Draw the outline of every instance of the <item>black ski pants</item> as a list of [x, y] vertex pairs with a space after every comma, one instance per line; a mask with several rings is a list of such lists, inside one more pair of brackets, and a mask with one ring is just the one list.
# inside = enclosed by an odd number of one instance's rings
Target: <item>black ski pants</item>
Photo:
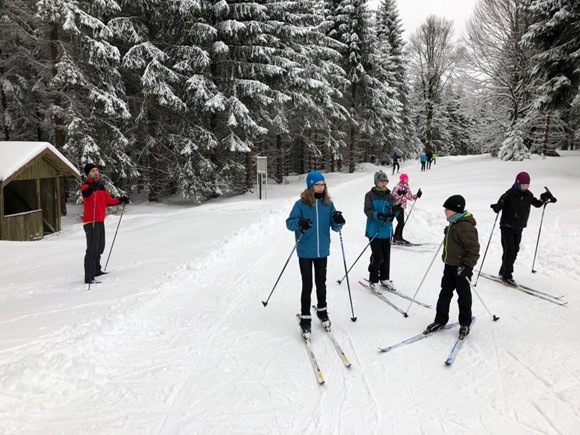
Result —
[[299, 258], [299, 264], [302, 280], [301, 307], [301, 315], [310, 315], [311, 299], [311, 295], [313, 284], [313, 269], [314, 271], [314, 279], [316, 287], [317, 302], [317, 308], [327, 308], [326, 295], [327, 256], [322, 258]]
[[395, 169], [397, 172], [397, 174], [400, 170], [400, 166], [398, 162], [394, 162], [396, 163], [393, 163], [393, 169], [392, 174], [394, 175], [395, 173]]
[[86, 237], [87, 246], [84, 259], [84, 265], [85, 283], [88, 283], [94, 279], [95, 275], [101, 273], [101, 267], [100, 260], [105, 248], [105, 231], [104, 222], [97, 222], [93, 223], [88, 223], [84, 225], [84, 229]]
[[397, 224], [395, 231], [394, 238], [396, 240], [402, 240], [403, 238], [403, 231], [405, 224], [405, 215], [404, 211], [402, 211], [396, 216]]
[[372, 283], [376, 283], [380, 280], [386, 280], [390, 279], [390, 261], [391, 247], [390, 238], [375, 238], [370, 244], [372, 253], [370, 259], [370, 263], [368, 268], [369, 274], [369, 281]]
[[513, 228], [501, 227], [501, 241], [503, 250], [502, 261], [502, 265], [500, 269], [500, 276], [506, 279], [513, 279], [514, 264], [518, 254], [522, 237], [522, 229], [519, 228], [515, 229]]
[[444, 268], [444, 272], [441, 284], [441, 289], [437, 303], [435, 322], [439, 323], [443, 325], [447, 324], [449, 320], [449, 315], [450, 303], [453, 296], [453, 291], [456, 290], [458, 295], [459, 317], [459, 323], [463, 326], [469, 326], [471, 323], [472, 311], [471, 313], [472, 302], [472, 298], [470, 286], [465, 277], [459, 277], [457, 274], [457, 266], [451, 266], [446, 264]]

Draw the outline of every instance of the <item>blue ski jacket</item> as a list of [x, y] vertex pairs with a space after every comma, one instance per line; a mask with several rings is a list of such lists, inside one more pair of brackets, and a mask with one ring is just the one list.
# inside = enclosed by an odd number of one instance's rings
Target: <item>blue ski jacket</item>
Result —
[[[394, 197], [389, 190], [382, 191], [374, 187], [365, 195], [364, 208], [364, 212], [367, 218], [365, 237], [372, 238], [379, 232], [376, 238], [381, 239], [386, 239], [391, 237], [392, 233], [392, 219], [386, 222], [378, 218], [378, 213], [388, 214], [392, 214], [392, 207], [396, 202]], [[394, 213], [393, 218], [399, 214], [400, 213]]]
[[331, 216], [336, 210], [332, 200], [325, 206], [322, 199], [316, 199], [315, 206], [311, 206], [305, 203], [301, 200], [296, 201], [286, 221], [286, 225], [289, 231], [295, 231], [295, 239], [298, 240], [301, 235], [299, 227], [299, 222], [302, 218], [312, 220], [312, 226], [309, 230], [305, 231], [297, 247], [297, 255], [301, 258], [319, 258], [328, 257], [330, 253], [330, 227], [336, 232], [341, 230], [342, 226], [335, 223]]

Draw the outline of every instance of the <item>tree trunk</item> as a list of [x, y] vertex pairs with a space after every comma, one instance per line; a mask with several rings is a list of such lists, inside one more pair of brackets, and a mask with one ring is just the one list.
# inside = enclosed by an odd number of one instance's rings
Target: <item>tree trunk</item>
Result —
[[551, 117], [549, 111], [546, 115], [545, 130], [544, 135], [543, 148], [542, 152], [544, 155], [548, 155], [548, 145], [549, 137], [550, 125]]
[[159, 160], [158, 153], [158, 147], [156, 133], [155, 122], [156, 120], [152, 108], [149, 108], [148, 113], [148, 130], [149, 136], [147, 140], [148, 142], [148, 162], [149, 176], [148, 185], [149, 183], [148, 201], [153, 202], [158, 202], [159, 198], [159, 169], [158, 164]]
[[284, 144], [282, 138], [280, 134], [276, 135], [277, 155], [277, 167], [276, 180], [278, 184], [282, 184], [285, 173], [285, 153]]
[[[350, 133], [349, 156], [349, 173], [353, 173], [356, 168], [355, 154], [356, 142], [356, 128], [354, 124], [351, 124]], [[356, 83], [351, 83], [351, 114], [353, 117], [356, 112], [356, 103], [355, 99], [356, 95]]]

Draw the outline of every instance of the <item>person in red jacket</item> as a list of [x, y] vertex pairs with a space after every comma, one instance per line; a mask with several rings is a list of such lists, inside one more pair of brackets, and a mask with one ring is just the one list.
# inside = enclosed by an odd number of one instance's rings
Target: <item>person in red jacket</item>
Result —
[[81, 187], [81, 192], [83, 199], [84, 206], [83, 215], [83, 225], [86, 236], [87, 246], [84, 259], [84, 264], [85, 284], [93, 283], [95, 277], [105, 274], [102, 270], [100, 262], [101, 256], [104, 251], [105, 243], [105, 231], [104, 222], [106, 214], [106, 207], [121, 204], [128, 204], [129, 200], [127, 197], [113, 198], [109, 195], [101, 178], [99, 168], [91, 162], [84, 166], [84, 171], [87, 176], [86, 180]]

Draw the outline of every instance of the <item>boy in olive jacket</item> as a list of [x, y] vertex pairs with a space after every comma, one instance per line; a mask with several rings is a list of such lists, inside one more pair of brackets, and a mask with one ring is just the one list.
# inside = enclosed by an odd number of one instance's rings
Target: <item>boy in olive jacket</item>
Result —
[[469, 332], [472, 315], [471, 311], [472, 301], [470, 282], [474, 267], [478, 261], [480, 248], [476, 226], [476, 222], [471, 213], [465, 210], [465, 199], [460, 195], [453, 195], [447, 199], [443, 205], [445, 214], [449, 224], [444, 231], [443, 253], [442, 259], [445, 264], [444, 272], [441, 284], [441, 291], [439, 295], [434, 322], [429, 325], [423, 333], [427, 334], [435, 331], [446, 325], [449, 319], [449, 309], [454, 290], [457, 290], [458, 298], [460, 331], [458, 336], [463, 339]]

